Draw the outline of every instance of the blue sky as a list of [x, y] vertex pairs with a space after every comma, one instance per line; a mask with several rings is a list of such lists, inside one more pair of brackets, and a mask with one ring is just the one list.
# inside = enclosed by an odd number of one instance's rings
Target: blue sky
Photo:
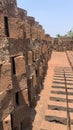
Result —
[[19, 7], [23, 8], [23, 9], [27, 10], [29, 16], [31, 16], [35, 17], [35, 20], [39, 22], [42, 26], [43, 24], [43, 28], [44, 28], [46, 33], [50, 34], [51, 36], [55, 36], [59, 33], [60, 35], [64, 35], [65, 34], [72, 28], [73, 28], [73, 0], [17, 0], [18, 6]]

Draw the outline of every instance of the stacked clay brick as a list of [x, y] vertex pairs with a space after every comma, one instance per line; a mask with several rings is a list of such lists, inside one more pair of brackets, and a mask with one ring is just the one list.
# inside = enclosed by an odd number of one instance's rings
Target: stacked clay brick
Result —
[[60, 38], [55, 38], [54, 41], [53, 49], [57, 51], [62, 51], [73, 50], [73, 38], [69, 37], [58, 37]]
[[35, 21], [35, 18], [27, 16], [27, 11], [19, 8], [17, 6], [16, 0], [0, 0], [0, 130], [24, 130], [26, 127], [30, 125], [30, 107], [34, 107], [36, 104], [37, 95], [40, 93], [43, 88], [43, 83], [47, 68], [47, 63], [51, 55], [52, 48], [51, 45], [51, 40], [52, 38], [48, 35], [46, 35], [44, 30], [40, 24], [38, 23], [40, 22]]

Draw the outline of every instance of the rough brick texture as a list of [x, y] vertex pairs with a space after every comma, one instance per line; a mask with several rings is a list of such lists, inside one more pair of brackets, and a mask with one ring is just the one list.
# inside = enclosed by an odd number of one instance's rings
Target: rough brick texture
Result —
[[52, 47], [50, 43], [51, 43], [52, 39], [50, 36], [45, 34], [45, 30], [43, 29], [42, 25], [39, 24], [39, 22], [35, 21], [35, 17], [27, 16], [27, 11], [23, 9], [18, 8], [16, 0], [1, 0], [0, 3], [0, 130], [23, 130], [27, 128], [27, 127], [31, 125], [30, 116], [30, 107], [35, 107], [37, 94], [40, 93], [43, 87], [43, 83], [47, 68], [47, 63], [50, 58], [51, 54]]

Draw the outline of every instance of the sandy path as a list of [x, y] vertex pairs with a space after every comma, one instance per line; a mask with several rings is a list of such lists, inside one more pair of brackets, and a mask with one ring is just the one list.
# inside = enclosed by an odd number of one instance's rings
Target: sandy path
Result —
[[[48, 63], [48, 68], [44, 83], [44, 88], [39, 96], [40, 96], [40, 99], [37, 103], [37, 105], [35, 109], [36, 113], [34, 121], [32, 125], [33, 126], [32, 130], [40, 130], [40, 128], [42, 126], [43, 126], [43, 128], [46, 123], [46, 128], [45, 126], [46, 129], [44, 130], [48, 129], [46, 130], [49, 130], [47, 127], [48, 127], [48, 125], [50, 126], [50, 130], [51, 130], [53, 129], [51, 129], [52, 127], [51, 123], [49, 124], [47, 124], [47, 122], [44, 124], [44, 123], [42, 124], [43, 121], [45, 121], [45, 113], [48, 109], [48, 103], [50, 102], [49, 100], [51, 93], [52, 87], [51, 87], [53, 82], [54, 74], [54, 69], [57, 68], [66, 68], [70, 67], [69, 62], [68, 62], [66, 54], [63, 52], [53, 52], [52, 55], [51, 59]], [[58, 125], [59, 126], [56, 126], [53, 122], [53, 126], [55, 125], [56, 127], [62, 127]], [[65, 130], [64, 126], [63, 128], [60, 129], [62, 130], [64, 127], [64, 130]], [[45, 129], [41, 129], [42, 130], [43, 130]]]

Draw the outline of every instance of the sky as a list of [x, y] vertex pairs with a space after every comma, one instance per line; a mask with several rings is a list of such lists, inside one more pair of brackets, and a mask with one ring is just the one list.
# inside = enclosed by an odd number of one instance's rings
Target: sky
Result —
[[64, 35], [70, 30], [73, 28], [73, 0], [17, 0], [18, 7], [22, 8], [26, 10], [27, 10], [27, 14], [28, 16], [32, 16], [36, 18], [34, 19], [39, 22], [43, 27], [45, 29], [45, 33], [49, 34], [54, 37], [58, 34], [63, 35]]

